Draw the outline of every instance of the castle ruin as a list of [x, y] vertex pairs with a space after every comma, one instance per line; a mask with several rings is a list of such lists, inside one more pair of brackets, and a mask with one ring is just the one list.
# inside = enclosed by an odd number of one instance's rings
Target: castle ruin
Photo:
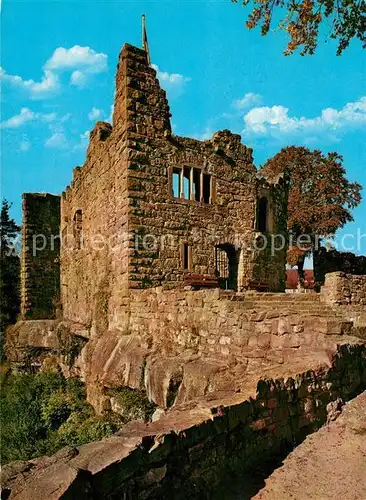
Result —
[[[29, 348], [35, 369], [59, 369], [67, 377], [79, 377], [85, 382], [88, 400], [98, 413], [120, 410], [115, 395], [120, 389], [141, 390], [157, 405], [159, 414], [153, 422], [131, 421], [109, 438], [43, 458], [9, 465], [4, 488], [11, 499], [28, 500], [39, 494], [49, 499], [74, 498], [215, 498], [219, 487], [236, 472], [240, 478], [275, 457], [281, 457], [327, 421], [340, 405], [366, 388], [366, 275], [337, 272], [326, 274], [322, 292], [284, 294], [286, 247], [288, 180], [284, 177], [271, 182], [260, 176], [253, 164], [252, 151], [241, 143], [241, 137], [224, 129], [205, 142], [172, 135], [168, 103], [146, 51], [126, 44], [121, 51], [117, 72], [113, 124], [98, 122], [91, 133], [85, 165], [74, 168], [72, 184], [59, 196], [36, 193], [23, 194], [21, 320], [7, 330], [6, 357], [17, 368], [29, 363]], [[283, 239], [284, 245], [264, 247], [263, 243], [274, 237]]]
[[[146, 51], [126, 44], [121, 51], [117, 71], [113, 123], [97, 122], [90, 135], [86, 161], [83, 166], [74, 168], [72, 182], [60, 197], [49, 195], [25, 194], [23, 198], [23, 259], [22, 318], [53, 318], [61, 303], [64, 318], [90, 325], [99, 323], [101, 329], [122, 329], [130, 292], [136, 289], [156, 287], [175, 288], [191, 284], [208, 285], [239, 291], [260, 285], [268, 291], [284, 291], [286, 244], [274, 252], [261, 248], [261, 238], [270, 234], [286, 235], [287, 185], [283, 178], [271, 184], [259, 175], [253, 163], [252, 150], [242, 144], [240, 136], [225, 130], [214, 134], [210, 140], [203, 141], [172, 135], [168, 100], [156, 77], [156, 71], [149, 65]], [[47, 237], [45, 248], [36, 252], [34, 248], [38, 233]], [[61, 245], [51, 245], [60, 233]]]

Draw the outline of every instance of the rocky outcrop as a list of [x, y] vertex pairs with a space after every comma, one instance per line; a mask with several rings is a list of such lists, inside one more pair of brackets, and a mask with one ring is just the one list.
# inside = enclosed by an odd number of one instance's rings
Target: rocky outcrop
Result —
[[111, 499], [116, 498], [187, 498], [209, 498], [212, 491], [232, 480], [234, 473], [242, 474], [274, 457], [282, 457], [296, 444], [327, 421], [329, 403], [340, 399], [346, 401], [366, 387], [365, 344], [355, 342], [335, 345], [328, 353], [328, 364], [313, 364], [312, 368], [295, 364], [279, 367], [260, 379], [253, 377], [241, 391], [214, 393], [171, 408], [157, 421], [147, 424], [139, 420], [126, 425], [116, 435], [99, 442], [90, 443], [75, 450], [65, 450], [57, 456], [32, 460], [26, 463], [4, 466], [3, 485], [6, 496], [11, 499], [28, 500], [35, 498], [35, 493], [50, 500], [65, 498]]
[[77, 369], [75, 362], [86, 342], [88, 337], [88, 332], [83, 325], [57, 320], [29, 320], [18, 322], [7, 329], [6, 336], [5, 350], [7, 359], [11, 362], [12, 368], [21, 369], [27, 368], [45, 370], [56, 370], [61, 369], [65, 376], [79, 375]]

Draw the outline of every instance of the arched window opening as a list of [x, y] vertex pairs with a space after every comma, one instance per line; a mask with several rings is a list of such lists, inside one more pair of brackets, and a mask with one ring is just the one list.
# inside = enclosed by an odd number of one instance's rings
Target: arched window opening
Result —
[[215, 248], [216, 271], [216, 275], [218, 279], [220, 288], [233, 290], [237, 290], [238, 274], [238, 252], [233, 245], [229, 244], [224, 244], [222, 245], [217, 245]]
[[265, 232], [268, 231], [268, 201], [266, 197], [262, 197], [258, 202], [257, 215], [257, 230], [261, 232]]
[[82, 245], [82, 210], [77, 210], [74, 215], [73, 222], [73, 229], [75, 244], [76, 249], [80, 249]]

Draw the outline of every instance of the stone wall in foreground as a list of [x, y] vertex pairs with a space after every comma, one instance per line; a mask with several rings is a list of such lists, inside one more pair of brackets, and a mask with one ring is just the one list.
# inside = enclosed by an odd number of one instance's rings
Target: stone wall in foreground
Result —
[[[198, 401], [172, 409], [158, 421], [146, 425], [138, 421], [127, 425], [116, 435], [102, 441], [71, 449], [62, 450], [57, 455], [9, 465], [3, 468], [3, 492], [10, 499], [23, 500], [38, 497], [53, 500], [63, 498], [94, 499], [148, 499], [213, 498], [213, 494], [222, 491], [223, 498], [227, 497], [231, 485], [240, 478], [253, 476], [253, 471], [267, 461], [282, 457], [307, 435], [337, 416], [341, 402], [348, 400], [366, 388], [365, 346], [361, 344], [341, 346], [330, 355], [331, 368], [324, 365], [292, 377], [286, 372], [258, 382], [256, 390]], [[244, 480], [240, 497], [249, 497], [248, 484]]]

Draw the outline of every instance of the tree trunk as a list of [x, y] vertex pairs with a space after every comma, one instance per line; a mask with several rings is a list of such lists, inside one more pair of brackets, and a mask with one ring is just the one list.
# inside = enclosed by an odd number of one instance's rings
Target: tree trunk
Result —
[[299, 256], [297, 262], [298, 273], [299, 279], [299, 284], [301, 288], [304, 288], [305, 277], [304, 268], [305, 258], [305, 254]]

